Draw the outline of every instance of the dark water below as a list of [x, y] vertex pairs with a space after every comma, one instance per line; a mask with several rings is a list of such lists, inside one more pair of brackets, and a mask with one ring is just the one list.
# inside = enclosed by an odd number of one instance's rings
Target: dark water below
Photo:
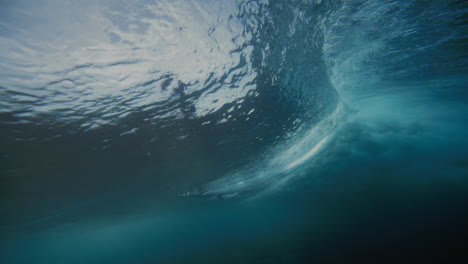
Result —
[[468, 5], [463, 1], [312, 0], [308, 1], [135, 1], [131, 3], [112, 1], [0, 1], [0, 263], [435, 263], [464, 263], [468, 224], [468, 166], [467, 17]]

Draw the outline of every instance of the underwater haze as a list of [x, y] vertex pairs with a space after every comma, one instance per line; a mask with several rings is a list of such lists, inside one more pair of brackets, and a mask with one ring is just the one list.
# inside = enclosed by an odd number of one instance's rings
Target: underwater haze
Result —
[[461, 0], [115, 0], [0, 0], [0, 264], [200, 263], [464, 263], [468, 221], [468, 2]]

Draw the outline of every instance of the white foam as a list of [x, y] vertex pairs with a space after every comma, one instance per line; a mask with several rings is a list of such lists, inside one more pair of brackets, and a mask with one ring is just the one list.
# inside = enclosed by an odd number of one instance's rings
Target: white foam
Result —
[[324, 138], [317, 144], [308, 152], [304, 155], [298, 159], [296, 160], [286, 167], [287, 170], [291, 169], [305, 162], [306, 161], [319, 151], [322, 146], [326, 143], [329, 137], [330, 136], [327, 136]]

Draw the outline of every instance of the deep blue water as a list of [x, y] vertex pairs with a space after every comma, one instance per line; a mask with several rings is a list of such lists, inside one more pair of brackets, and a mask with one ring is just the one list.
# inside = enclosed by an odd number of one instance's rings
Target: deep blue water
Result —
[[468, 4], [464, 1], [347, 0], [247, 1], [236, 0], [176, 1], [78, 1], [0, 1], [0, 263], [416, 263], [455, 263], [450, 259], [467, 257], [464, 250], [468, 233], [468, 44]]

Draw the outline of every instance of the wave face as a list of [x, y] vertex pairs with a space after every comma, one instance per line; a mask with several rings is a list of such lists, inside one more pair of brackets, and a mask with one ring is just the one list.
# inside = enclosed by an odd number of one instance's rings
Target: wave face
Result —
[[[467, 2], [458, 0], [290, 0], [182, 0], [88, 1], [22, 0], [0, 2], [0, 236], [0, 255], [10, 263], [173, 263], [177, 260], [199, 263], [219, 263], [219, 255], [239, 256], [239, 263], [266, 262], [302, 263], [288, 258], [290, 252], [306, 257], [328, 256], [360, 251], [352, 246], [366, 244], [365, 250], [379, 244], [372, 241], [374, 230], [361, 234], [368, 226], [383, 224], [382, 238], [391, 229], [386, 221], [411, 214], [415, 206], [427, 215], [410, 217], [418, 227], [435, 213], [423, 206], [431, 198], [441, 215], [454, 215], [464, 210], [453, 210], [437, 199], [455, 194], [467, 197], [468, 141], [462, 132], [468, 130], [467, 58]], [[264, 258], [265, 252], [282, 256]], [[301, 244], [314, 245], [312, 251]], [[220, 253], [210, 252], [212, 248], [221, 249]], [[465, 204], [461, 198], [452, 204]], [[354, 243], [359, 236], [364, 243]]]

